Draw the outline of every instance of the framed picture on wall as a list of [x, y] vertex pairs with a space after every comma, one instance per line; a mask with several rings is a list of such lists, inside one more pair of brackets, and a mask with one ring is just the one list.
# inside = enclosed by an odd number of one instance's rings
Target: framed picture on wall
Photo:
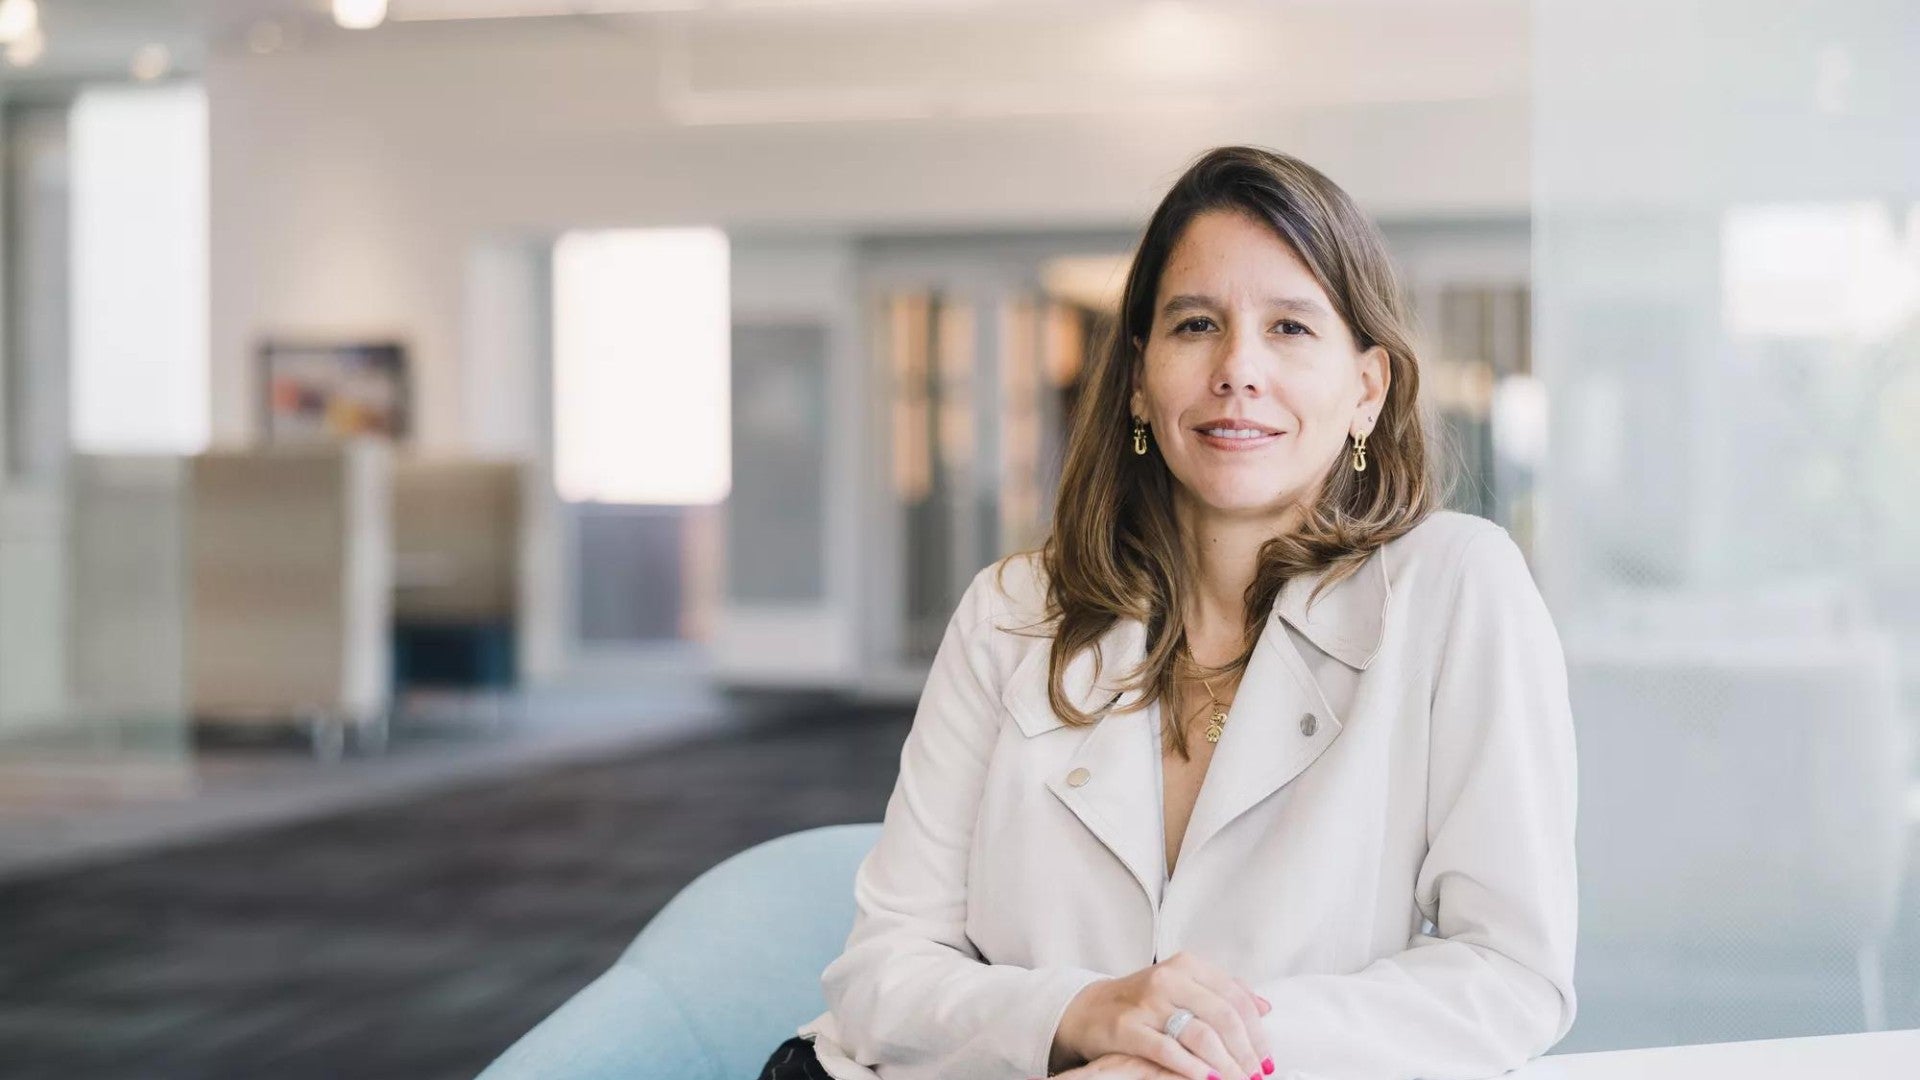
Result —
[[262, 428], [267, 442], [312, 442], [364, 435], [384, 436], [395, 441], [407, 438], [410, 427], [411, 398], [404, 345], [391, 342], [343, 343], [306, 343], [267, 341], [260, 346], [260, 381], [264, 413]]

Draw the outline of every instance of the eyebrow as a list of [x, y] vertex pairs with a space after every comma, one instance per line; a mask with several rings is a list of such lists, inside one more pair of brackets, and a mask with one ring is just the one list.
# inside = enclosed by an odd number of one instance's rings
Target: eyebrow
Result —
[[[1161, 309], [1161, 317], [1166, 317], [1192, 310], [1216, 309], [1224, 305], [1215, 298], [1201, 294], [1179, 294], [1170, 298]], [[1331, 317], [1331, 313], [1324, 305], [1313, 299], [1302, 297], [1271, 297], [1265, 302], [1270, 307], [1310, 316]]]

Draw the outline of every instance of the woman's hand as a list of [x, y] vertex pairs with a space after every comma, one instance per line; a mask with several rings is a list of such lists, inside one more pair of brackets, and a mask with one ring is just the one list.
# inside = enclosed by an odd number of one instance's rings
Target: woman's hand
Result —
[[1181, 1074], [1171, 1072], [1153, 1062], [1129, 1054], [1109, 1053], [1085, 1065], [1054, 1075], [1054, 1080], [1181, 1080]]
[[[1265, 1032], [1259, 1020], [1271, 1007], [1240, 980], [1195, 955], [1182, 952], [1130, 975], [1089, 984], [1070, 1003], [1056, 1032], [1055, 1059], [1082, 1060], [1095, 1063], [1112, 1054], [1138, 1058], [1185, 1080], [1257, 1080], [1274, 1070]], [[1162, 1031], [1168, 1016], [1181, 1007], [1195, 1014], [1176, 1040]]]

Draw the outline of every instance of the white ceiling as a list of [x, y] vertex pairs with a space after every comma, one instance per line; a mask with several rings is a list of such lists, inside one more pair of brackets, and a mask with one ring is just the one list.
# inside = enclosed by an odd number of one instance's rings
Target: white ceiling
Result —
[[[328, 0], [40, 0], [48, 49], [32, 69], [0, 68], [0, 89], [47, 82], [125, 78], [134, 50], [154, 42], [170, 49], [176, 74], [192, 75], [221, 52], [285, 54], [404, 41], [414, 47], [476, 34], [550, 42], [553, 34], [640, 34], [660, 47], [687, 83], [695, 123], [762, 119], [772, 102], [795, 119], [836, 111], [936, 108], [951, 112], [1079, 112], [1112, 106], [1115, 93], [1281, 101], [1296, 106], [1348, 102], [1444, 100], [1525, 94], [1527, 0], [392, 0], [388, 24], [370, 31], [342, 31], [331, 23]], [[526, 11], [556, 13], [545, 17], [498, 17]]]

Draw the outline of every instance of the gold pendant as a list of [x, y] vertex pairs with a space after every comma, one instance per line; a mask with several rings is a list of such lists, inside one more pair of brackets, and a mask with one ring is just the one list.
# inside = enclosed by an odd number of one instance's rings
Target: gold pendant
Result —
[[1205, 737], [1209, 743], [1217, 743], [1222, 735], [1224, 724], [1227, 718], [1226, 711], [1216, 708], [1210, 718], [1211, 722], [1205, 731]]

